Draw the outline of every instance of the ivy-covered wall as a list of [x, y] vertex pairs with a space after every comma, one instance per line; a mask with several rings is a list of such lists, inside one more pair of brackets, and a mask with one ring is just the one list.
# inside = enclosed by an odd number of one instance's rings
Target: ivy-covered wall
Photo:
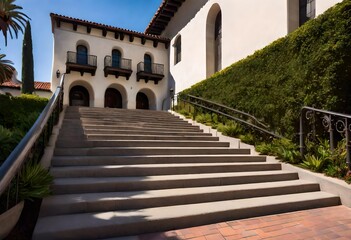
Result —
[[250, 113], [260, 118], [273, 129], [286, 136], [291, 137], [298, 132], [299, 116], [300, 110], [303, 105], [346, 113], [351, 113], [351, 0], [344, 0], [315, 19], [308, 22], [294, 32], [283, 38], [279, 39], [263, 49], [256, 52], [252, 55], [232, 65], [218, 73], [184, 91], [184, 93], [191, 94], [221, 103]]

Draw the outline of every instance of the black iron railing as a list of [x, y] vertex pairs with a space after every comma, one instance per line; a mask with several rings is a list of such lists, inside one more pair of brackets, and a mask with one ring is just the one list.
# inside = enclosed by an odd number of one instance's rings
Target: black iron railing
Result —
[[82, 54], [75, 52], [68, 51], [67, 54], [67, 63], [72, 63], [81, 65], [96, 66], [97, 66], [97, 56], [94, 55]]
[[349, 115], [308, 107], [303, 107], [301, 111], [300, 122], [300, 148], [301, 156], [305, 155], [306, 149], [306, 140], [313, 141], [320, 139], [330, 138], [329, 139], [330, 150], [333, 151], [338, 140], [346, 139], [346, 162], [348, 166], [349, 170], [351, 170], [351, 147], [350, 143], [351, 139], [351, 115]]
[[132, 65], [132, 61], [131, 59], [119, 58], [115, 58], [117, 59], [110, 57], [112, 56], [105, 56], [104, 61], [104, 67], [110, 67], [122, 69], [129, 70], [131, 70]]
[[[235, 121], [241, 124], [254, 130], [262, 133], [269, 137], [278, 138], [282, 138], [281, 136], [269, 130], [267, 125], [266, 125], [260, 121], [254, 116], [239, 110], [228, 107], [224, 105], [195, 96], [183, 94], [176, 95], [178, 103], [183, 102], [190, 104], [194, 107], [194, 114], [196, 117], [197, 109], [199, 109], [220, 115], [227, 118]], [[172, 98], [172, 109], [174, 109], [174, 98]]]
[[[22, 168], [27, 162], [32, 161], [38, 162], [42, 156], [46, 145], [51, 135], [53, 127], [58, 123], [60, 113], [63, 109], [63, 100], [64, 74], [63, 74], [59, 85], [46, 106], [34, 124], [31, 128], [12, 152], [1, 166], [0, 169], [0, 198], [3, 198], [5, 193], [7, 201], [6, 206], [9, 207], [9, 195], [14, 192], [18, 192], [18, 181], [16, 181], [20, 173]], [[18, 199], [16, 199], [17, 204]]]
[[143, 72], [153, 74], [160, 75], [164, 75], [164, 66], [163, 64], [149, 63], [139, 62], [137, 66], [137, 72]]

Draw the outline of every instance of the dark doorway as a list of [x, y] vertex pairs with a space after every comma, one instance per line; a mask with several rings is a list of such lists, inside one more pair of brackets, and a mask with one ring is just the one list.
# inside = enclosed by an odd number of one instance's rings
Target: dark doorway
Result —
[[149, 109], [149, 102], [148, 98], [145, 93], [140, 92], [137, 94], [136, 101], [136, 109]]
[[105, 102], [104, 106], [108, 108], [122, 108], [122, 97], [121, 93], [117, 90], [113, 88], [108, 88], [105, 93]]
[[112, 67], [120, 68], [121, 62], [121, 52], [118, 50], [114, 49], [112, 52]]
[[87, 89], [81, 86], [75, 86], [70, 90], [69, 97], [69, 102], [70, 106], [88, 106], [89, 108], [89, 93]]
[[78, 45], [77, 48], [77, 64], [87, 65], [88, 63], [88, 51], [86, 47], [82, 45]]
[[217, 15], [215, 23], [215, 72], [220, 71], [222, 68], [222, 28], [222, 17], [221, 10]]
[[150, 55], [146, 54], [144, 56], [144, 71], [147, 72], [152, 73], [152, 59]]

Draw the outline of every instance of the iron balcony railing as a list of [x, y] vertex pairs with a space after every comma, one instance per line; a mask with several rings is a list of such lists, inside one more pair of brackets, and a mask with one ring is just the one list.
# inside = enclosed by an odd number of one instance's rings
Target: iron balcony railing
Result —
[[113, 58], [110, 56], [105, 56], [104, 61], [104, 67], [109, 67], [123, 69], [127, 70], [131, 70], [132, 66], [132, 61], [131, 59], [119, 58]]
[[96, 67], [97, 65], [97, 56], [94, 55], [82, 54], [75, 52], [68, 51], [67, 54], [67, 63], [72, 63], [81, 65], [94, 66]]
[[191, 95], [183, 94], [179, 94], [172, 97], [172, 109], [174, 109], [174, 102], [175, 96], [179, 102], [184, 102], [189, 104], [194, 107], [194, 115], [198, 114], [197, 113], [197, 109], [201, 109], [208, 112], [214, 113], [235, 121], [243, 125], [261, 133], [266, 136], [270, 138], [281, 138], [283, 137], [269, 130], [269, 127], [260, 121], [254, 116], [245, 112], [235, 109], [226, 106], [215, 102]]
[[28, 162], [39, 160], [43, 154], [46, 145], [51, 135], [53, 127], [58, 121], [60, 112], [63, 110], [63, 96], [64, 78], [65, 74], [63, 74], [59, 85], [46, 106], [34, 124], [16, 147], [0, 167], [0, 198], [4, 199], [4, 194], [7, 194], [7, 201], [6, 206], [9, 207], [9, 197], [11, 193], [17, 192], [15, 196], [18, 196], [18, 182], [17, 180], [23, 166]]
[[330, 150], [333, 151], [336, 145], [336, 142], [346, 138], [346, 162], [348, 166], [349, 172], [351, 169], [351, 115], [348, 115], [314, 108], [310, 107], [303, 107], [301, 111], [300, 120], [300, 150], [302, 157], [305, 153], [306, 141], [317, 141], [318, 139], [322, 139], [329, 138]]
[[143, 72], [151, 74], [160, 75], [164, 75], [164, 65], [162, 64], [151, 63], [139, 62], [137, 66], [137, 72]]

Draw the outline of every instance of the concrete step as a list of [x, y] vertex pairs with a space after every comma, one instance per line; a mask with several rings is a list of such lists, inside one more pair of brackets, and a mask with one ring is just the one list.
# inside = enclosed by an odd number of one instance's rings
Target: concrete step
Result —
[[163, 164], [117, 165], [84, 166], [53, 167], [50, 171], [51, 175], [57, 178], [86, 177], [123, 177], [142, 176], [171, 175], [213, 173], [238, 172], [268, 171], [281, 170], [281, 163], [269, 163], [263, 162], [265, 163], [193, 163], [181, 164], [177, 163], [169, 164]]
[[241, 155], [237, 155], [179, 155], [181, 156], [173, 155], [159, 155], [137, 156], [54, 156], [52, 160], [52, 166], [79, 166], [114, 165], [124, 165], [147, 164], [159, 164], [182, 163], [232, 163], [261, 162], [266, 162], [266, 156]]
[[[180, 126], [190, 126], [192, 125], [188, 122], [184, 121], [180, 119], [173, 120], [169, 119], [163, 121], [159, 120], [155, 121], [146, 121], [148, 120], [143, 121], [138, 118], [128, 118], [123, 117], [119, 118], [91, 118], [82, 118], [80, 119], [81, 123], [86, 124], [102, 123], [103, 124], [127, 124], [129, 123], [135, 125], [155, 125], [159, 124], [159, 125]], [[64, 122], [66, 121], [68, 120], [64, 120]]]
[[231, 145], [227, 142], [211, 141], [196, 141], [176, 140], [178, 141], [170, 140], [106, 140], [94, 140], [78, 141], [75, 139], [71, 139], [69, 140], [65, 139], [61, 140], [61, 139], [56, 142], [56, 147], [61, 148], [73, 148], [82, 147], [86, 148], [99, 147], [228, 147]]
[[245, 184], [222, 186], [172, 189], [129, 192], [86, 193], [84, 194], [72, 194], [51, 196], [45, 199], [42, 203], [42, 208], [40, 212], [41, 217], [56, 215], [70, 214], [92, 212], [113, 211], [158, 207], [177, 205], [200, 203], [239, 199], [268, 196], [309, 192], [315, 192], [320, 190], [318, 184], [306, 181], [298, 180], [274, 182], [263, 183]]
[[[126, 134], [111, 134], [105, 133], [107, 134], [89, 134], [86, 136], [88, 140], [172, 140], [187, 141], [185, 140], [192, 141], [219, 141], [219, 137], [207, 136], [174, 136], [156, 135], [152, 135]], [[60, 140], [62, 140], [61, 137]]]
[[[178, 136], [212, 136], [212, 134], [210, 133], [205, 133], [201, 130], [189, 131], [182, 131], [184, 132], [176, 131], [171, 129], [162, 131], [151, 130], [145, 129], [135, 129], [131, 130], [117, 129], [103, 129], [89, 128], [85, 128], [84, 132], [88, 135], [91, 134], [103, 134], [107, 133], [112, 134], [125, 134], [129, 135], [130, 134], [151, 135], [157, 135]], [[61, 130], [60, 133], [61, 135]]]
[[131, 155], [135, 156], [146, 155], [179, 155], [214, 154], [250, 154], [250, 149], [219, 148], [195, 147], [96, 147], [92, 148], [55, 148], [54, 155], [59, 156], [114, 156], [118, 155], [120, 156]]
[[162, 189], [193, 187], [216, 186], [239, 184], [279, 181], [294, 180], [298, 179], [297, 173], [286, 171], [256, 171], [254, 172], [208, 173], [204, 174], [167, 175], [155, 176], [123, 177], [109, 177], [75, 178], [56, 178], [52, 187], [54, 194], [92, 193], [97, 192], [132, 191], [140, 191]]
[[197, 126], [186, 126], [182, 127], [172, 126], [164, 126], [160, 125], [156, 126], [148, 126], [142, 127], [144, 126], [128, 125], [113, 125], [85, 124], [84, 126], [83, 124], [83, 129], [108, 129], [112, 130], [116, 129], [129, 130], [140, 130], [147, 129], [155, 131], [170, 131], [168, 130], [185, 132], [192, 131], [201, 131], [199, 127]]
[[33, 237], [34, 240], [49, 239], [96, 239], [139, 234], [150, 232], [163, 231], [187, 227], [250, 217], [314, 208], [332, 206], [340, 204], [339, 198], [334, 195], [323, 192], [313, 192], [311, 193], [304, 193], [283, 195], [224, 201], [202, 203], [172, 206], [123, 211], [98, 212], [55, 216], [39, 218]]

